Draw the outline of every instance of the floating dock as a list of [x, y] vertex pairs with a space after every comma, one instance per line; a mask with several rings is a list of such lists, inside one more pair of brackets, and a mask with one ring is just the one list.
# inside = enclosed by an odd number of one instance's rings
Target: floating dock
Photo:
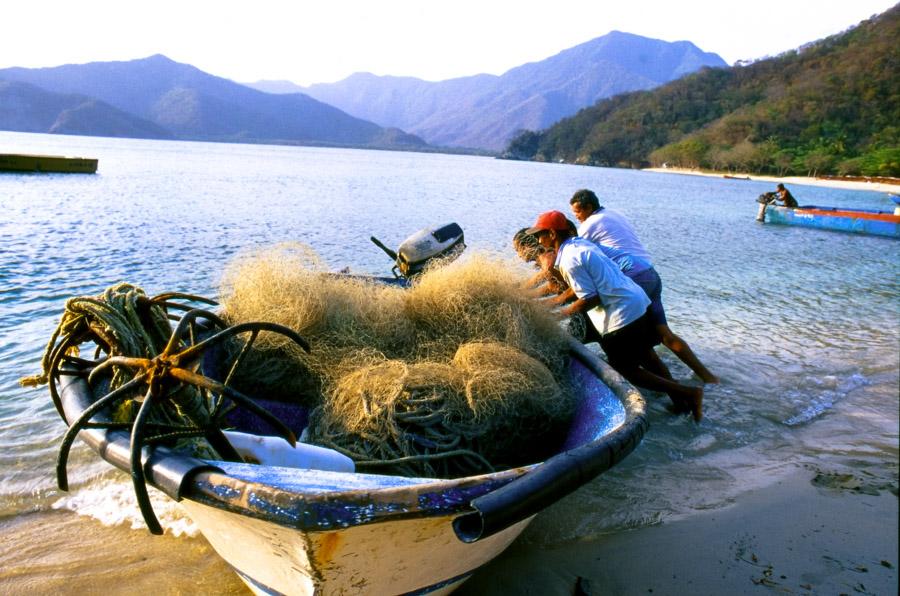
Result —
[[90, 158], [22, 154], [0, 154], [0, 171], [11, 172], [37, 172], [60, 173], [85, 173], [92, 174], [97, 172], [98, 160]]

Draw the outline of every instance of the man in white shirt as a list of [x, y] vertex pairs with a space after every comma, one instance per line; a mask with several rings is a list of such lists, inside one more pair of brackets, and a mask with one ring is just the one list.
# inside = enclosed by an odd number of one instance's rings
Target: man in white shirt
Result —
[[650, 315], [663, 343], [705, 383], [718, 383], [719, 379], [705, 367], [686, 342], [669, 328], [661, 299], [662, 282], [652, 263], [652, 259], [628, 221], [621, 213], [603, 207], [594, 193], [586, 188], [576, 192], [570, 200], [570, 206], [575, 217], [581, 224], [578, 228], [578, 235], [595, 243], [620, 266], [623, 272], [643, 289], [651, 300]]
[[[550, 211], [540, 215], [527, 233], [534, 235], [543, 247], [556, 253], [555, 265], [575, 294], [576, 300], [562, 310], [566, 316], [578, 312], [586, 313], [601, 336], [600, 343], [611, 365], [632, 383], [644, 388], [667, 393], [679, 411], [690, 411], [698, 422], [702, 417], [703, 388], [680, 384], [673, 380], [653, 350], [658, 338], [648, 313], [650, 301], [645, 292], [630, 279], [592, 242], [576, 236], [573, 225], [560, 211]], [[553, 303], [563, 303], [564, 294], [550, 300]]]

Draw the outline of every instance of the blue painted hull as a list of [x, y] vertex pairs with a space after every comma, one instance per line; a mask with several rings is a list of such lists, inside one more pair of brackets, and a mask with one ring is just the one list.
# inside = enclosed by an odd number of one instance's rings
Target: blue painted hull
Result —
[[792, 209], [784, 207], [769, 205], [765, 211], [765, 223], [799, 226], [813, 228], [896, 238], [900, 238], [900, 217], [887, 212], [856, 210], [844, 210], [832, 208], [808, 206]]

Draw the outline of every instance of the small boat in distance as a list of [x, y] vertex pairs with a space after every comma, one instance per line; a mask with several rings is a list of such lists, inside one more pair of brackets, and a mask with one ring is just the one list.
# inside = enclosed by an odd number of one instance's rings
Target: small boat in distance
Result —
[[96, 173], [98, 165], [98, 159], [88, 158], [42, 155], [20, 154], [0, 154], [0, 172], [36, 172], [59, 173]]
[[756, 200], [760, 204], [756, 219], [760, 222], [787, 225], [791, 225], [846, 232], [900, 238], [900, 215], [891, 212], [871, 209], [847, 209], [813, 206], [803, 206], [792, 208], [775, 205], [768, 201], [771, 197], [766, 196], [771, 193], [765, 193]]

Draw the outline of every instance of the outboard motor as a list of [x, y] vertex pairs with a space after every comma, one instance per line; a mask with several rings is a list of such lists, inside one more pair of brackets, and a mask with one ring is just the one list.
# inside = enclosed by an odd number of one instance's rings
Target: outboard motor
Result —
[[453, 222], [437, 228], [427, 228], [419, 231], [407, 238], [399, 247], [396, 252], [388, 248], [373, 236], [369, 238], [396, 262], [392, 270], [396, 277], [410, 278], [422, 272], [431, 260], [438, 258], [452, 260], [459, 256], [465, 248], [463, 229], [457, 224]]
[[764, 222], [766, 209], [768, 205], [775, 204], [776, 198], [776, 193], [772, 192], [761, 193], [757, 199], [757, 203], [759, 203], [758, 214], [757, 212], [756, 221], [760, 222]]

